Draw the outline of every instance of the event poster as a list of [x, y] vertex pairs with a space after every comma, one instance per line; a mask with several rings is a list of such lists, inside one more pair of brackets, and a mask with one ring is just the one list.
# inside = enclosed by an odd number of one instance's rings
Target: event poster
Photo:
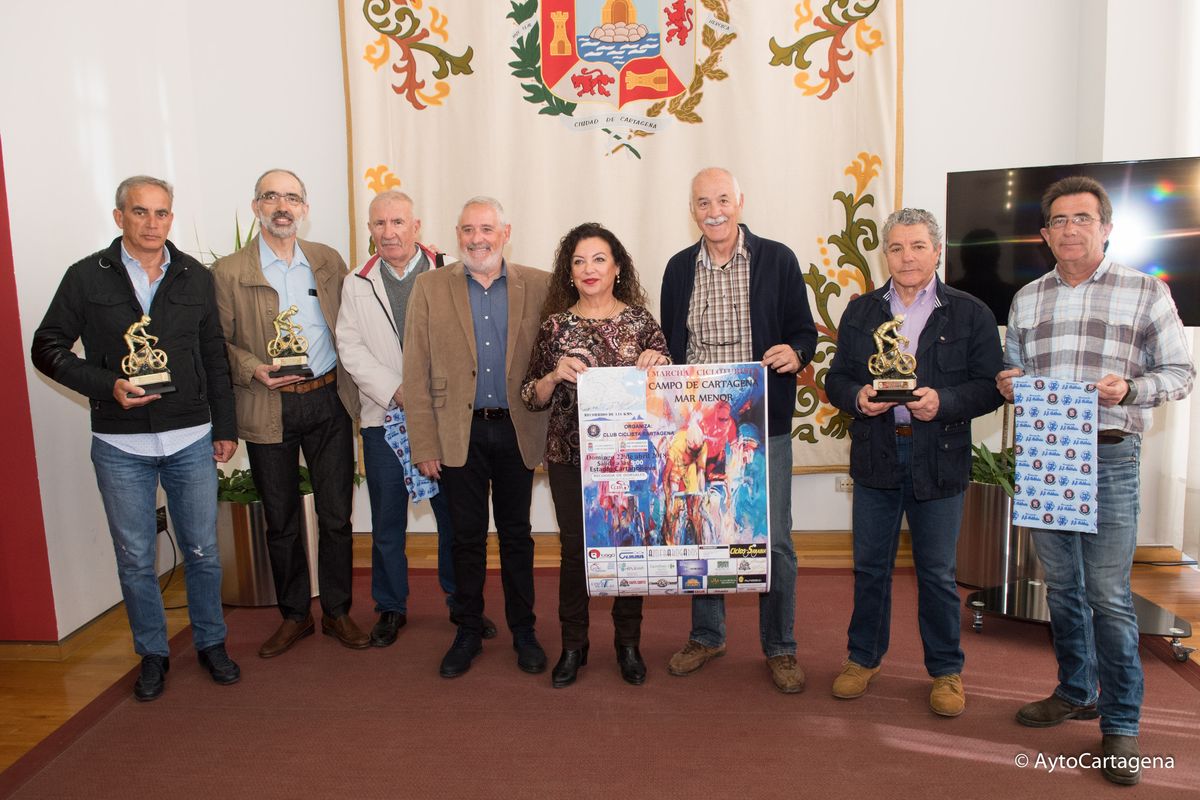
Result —
[[588, 369], [579, 379], [578, 390], [586, 568], [590, 596], [764, 592], [769, 591], [769, 549], [765, 369], [758, 363]]
[[1024, 527], [1097, 533], [1096, 464], [1098, 405], [1095, 385], [1026, 375], [1013, 381], [1015, 426], [1014, 445], [1016, 472], [1014, 486], [1013, 523]]

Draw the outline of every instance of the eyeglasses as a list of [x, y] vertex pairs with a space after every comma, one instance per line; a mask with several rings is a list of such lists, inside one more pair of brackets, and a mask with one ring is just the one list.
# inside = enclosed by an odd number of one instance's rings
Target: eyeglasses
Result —
[[273, 204], [282, 201], [291, 206], [298, 206], [304, 203], [305, 199], [300, 195], [293, 193], [280, 193], [272, 191], [268, 191], [261, 194], [256, 198], [258, 201]]
[[701, 313], [698, 326], [699, 339], [703, 345], [710, 347], [728, 347], [741, 343], [741, 314], [738, 305], [735, 301], [732, 305], [733, 318], [723, 317], [719, 307], [711, 303], [707, 303]]
[[1081, 213], [1069, 216], [1063, 215], [1052, 217], [1047, 224], [1050, 229], [1060, 229], [1065, 227], [1068, 221], [1076, 227], [1088, 227], [1100, 220], [1090, 215]]

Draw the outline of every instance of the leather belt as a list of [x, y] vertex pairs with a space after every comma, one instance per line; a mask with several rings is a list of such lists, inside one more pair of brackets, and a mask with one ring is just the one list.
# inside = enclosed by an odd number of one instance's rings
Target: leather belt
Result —
[[1124, 431], [1117, 429], [1108, 429], [1098, 432], [1097, 437], [1098, 444], [1120, 444], [1129, 434]]
[[913, 434], [912, 426], [907, 424], [899, 424], [895, 426], [896, 435], [902, 437], [911, 437]]
[[503, 408], [482, 408], [473, 410], [474, 417], [486, 420], [493, 421], [508, 419], [510, 415], [509, 409]]
[[336, 381], [336, 369], [333, 369], [321, 376], [305, 381], [279, 387], [278, 391], [283, 392], [302, 394], [310, 392], [323, 387]]

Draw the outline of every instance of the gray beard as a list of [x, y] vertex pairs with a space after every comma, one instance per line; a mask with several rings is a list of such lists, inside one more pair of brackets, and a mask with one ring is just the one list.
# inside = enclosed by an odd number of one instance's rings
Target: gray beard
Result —
[[285, 226], [276, 225], [270, 216], [260, 215], [259, 218], [260, 227], [276, 238], [286, 239], [294, 237], [297, 234], [298, 222], [294, 220]]

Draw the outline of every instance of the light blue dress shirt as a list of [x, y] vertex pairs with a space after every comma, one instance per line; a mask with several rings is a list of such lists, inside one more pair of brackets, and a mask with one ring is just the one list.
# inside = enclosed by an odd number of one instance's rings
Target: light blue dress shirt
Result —
[[276, 256], [260, 235], [259, 240], [259, 253], [264, 277], [279, 295], [279, 312], [295, 304], [299, 310], [292, 320], [302, 328], [302, 334], [308, 342], [308, 365], [316, 377], [323, 375], [336, 367], [337, 359], [333, 339], [322, 313], [316, 292], [315, 276], [297, 241], [290, 266]]

